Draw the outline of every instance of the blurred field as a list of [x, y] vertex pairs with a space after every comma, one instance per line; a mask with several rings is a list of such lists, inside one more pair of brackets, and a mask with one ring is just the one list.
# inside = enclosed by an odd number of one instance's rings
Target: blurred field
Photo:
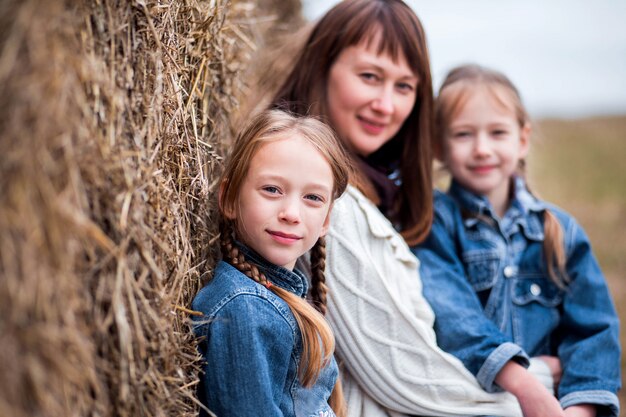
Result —
[[[589, 235], [597, 257], [608, 281], [621, 321], [622, 369], [622, 381], [626, 370], [624, 350], [626, 346], [626, 151], [626, 116], [573, 120], [544, 120], [536, 122], [529, 162], [529, 179], [531, 187], [543, 198], [560, 206], [575, 216]], [[624, 389], [620, 393], [621, 408], [626, 407], [626, 393]]]

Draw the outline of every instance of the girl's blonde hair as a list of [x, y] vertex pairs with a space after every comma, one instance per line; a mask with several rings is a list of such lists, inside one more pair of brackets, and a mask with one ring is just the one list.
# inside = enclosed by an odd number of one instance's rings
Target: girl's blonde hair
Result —
[[[270, 283], [256, 265], [247, 259], [234, 242], [238, 234], [236, 224], [225, 216], [225, 213], [236, 213], [240, 189], [246, 177], [252, 159], [261, 146], [267, 143], [294, 135], [305, 139], [317, 149], [330, 165], [333, 177], [332, 201], [338, 198], [345, 190], [349, 181], [351, 170], [346, 153], [329, 127], [317, 119], [310, 117], [300, 117], [277, 110], [268, 110], [256, 116], [240, 134], [236, 140], [233, 149], [222, 176], [219, 203], [221, 215], [220, 223], [222, 256], [247, 276], [266, 287], [285, 301], [290, 308], [298, 324], [302, 337], [303, 351], [299, 369], [299, 377], [304, 387], [310, 387], [317, 379], [322, 368], [328, 364], [334, 351], [334, 337], [328, 324], [323, 316], [326, 312], [326, 299], [327, 291], [324, 272], [326, 251], [324, 238], [320, 237], [311, 250], [311, 270], [312, 274], [310, 296], [315, 308], [306, 301], [290, 292]], [[340, 383], [337, 382], [329, 403], [338, 416], [343, 415], [345, 407]]]
[[[443, 141], [448, 127], [453, 118], [463, 107], [471, 96], [478, 89], [488, 92], [497, 103], [513, 112], [521, 129], [530, 124], [530, 118], [522, 102], [521, 97], [517, 89], [505, 75], [497, 71], [476, 65], [466, 65], [457, 67], [449, 72], [441, 86], [435, 104], [435, 126], [436, 132], [433, 145], [436, 154], [442, 155], [443, 149]], [[549, 277], [559, 288], [565, 288], [569, 280], [566, 270], [566, 261], [563, 238], [563, 230], [555, 215], [551, 211], [546, 209], [544, 213], [544, 235], [543, 250]], [[526, 164], [523, 158], [518, 165], [517, 174], [526, 178]]]

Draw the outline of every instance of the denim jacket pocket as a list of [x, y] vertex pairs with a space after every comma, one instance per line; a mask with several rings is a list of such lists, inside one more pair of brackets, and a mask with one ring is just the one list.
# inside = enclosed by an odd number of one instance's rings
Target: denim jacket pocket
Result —
[[515, 280], [515, 284], [513, 290], [513, 302], [518, 305], [526, 305], [532, 302], [536, 302], [546, 307], [555, 307], [560, 304], [563, 298], [562, 292], [555, 285], [545, 278], [519, 278]]
[[467, 269], [467, 276], [471, 284], [476, 291], [482, 291], [493, 287], [497, 279], [498, 274], [500, 255], [495, 251], [475, 250], [471, 250], [463, 253], [463, 259]]

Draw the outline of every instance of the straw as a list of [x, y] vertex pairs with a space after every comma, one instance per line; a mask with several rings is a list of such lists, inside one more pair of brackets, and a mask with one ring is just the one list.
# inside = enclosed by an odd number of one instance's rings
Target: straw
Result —
[[246, 70], [271, 30], [280, 1], [261, 9], [252, 1], [225, 1], [1, 0], [0, 5], [0, 265], [0, 416], [189, 416], [198, 414], [195, 392], [201, 363], [189, 325], [191, 299], [208, 278], [218, 257], [216, 219], [214, 199], [223, 156], [233, 136], [233, 119], [246, 92]]

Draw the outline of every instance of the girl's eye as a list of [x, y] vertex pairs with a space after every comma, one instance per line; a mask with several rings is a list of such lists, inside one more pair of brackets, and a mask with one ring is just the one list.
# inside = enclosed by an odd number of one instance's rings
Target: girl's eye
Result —
[[264, 191], [271, 194], [276, 194], [280, 192], [281, 191], [277, 188], [279, 187], [271, 186], [265, 186], [261, 188]]
[[313, 202], [319, 203], [323, 203], [324, 202], [324, 198], [321, 196], [314, 194], [307, 194], [304, 198]]
[[467, 131], [457, 131], [459, 132], [454, 132], [452, 135], [452, 137], [458, 139], [462, 139], [469, 138], [471, 134], [471, 132]]
[[500, 130], [495, 130], [491, 133], [495, 136], [499, 137], [503, 136], [507, 134], [507, 132], [508, 131], [499, 129]]

